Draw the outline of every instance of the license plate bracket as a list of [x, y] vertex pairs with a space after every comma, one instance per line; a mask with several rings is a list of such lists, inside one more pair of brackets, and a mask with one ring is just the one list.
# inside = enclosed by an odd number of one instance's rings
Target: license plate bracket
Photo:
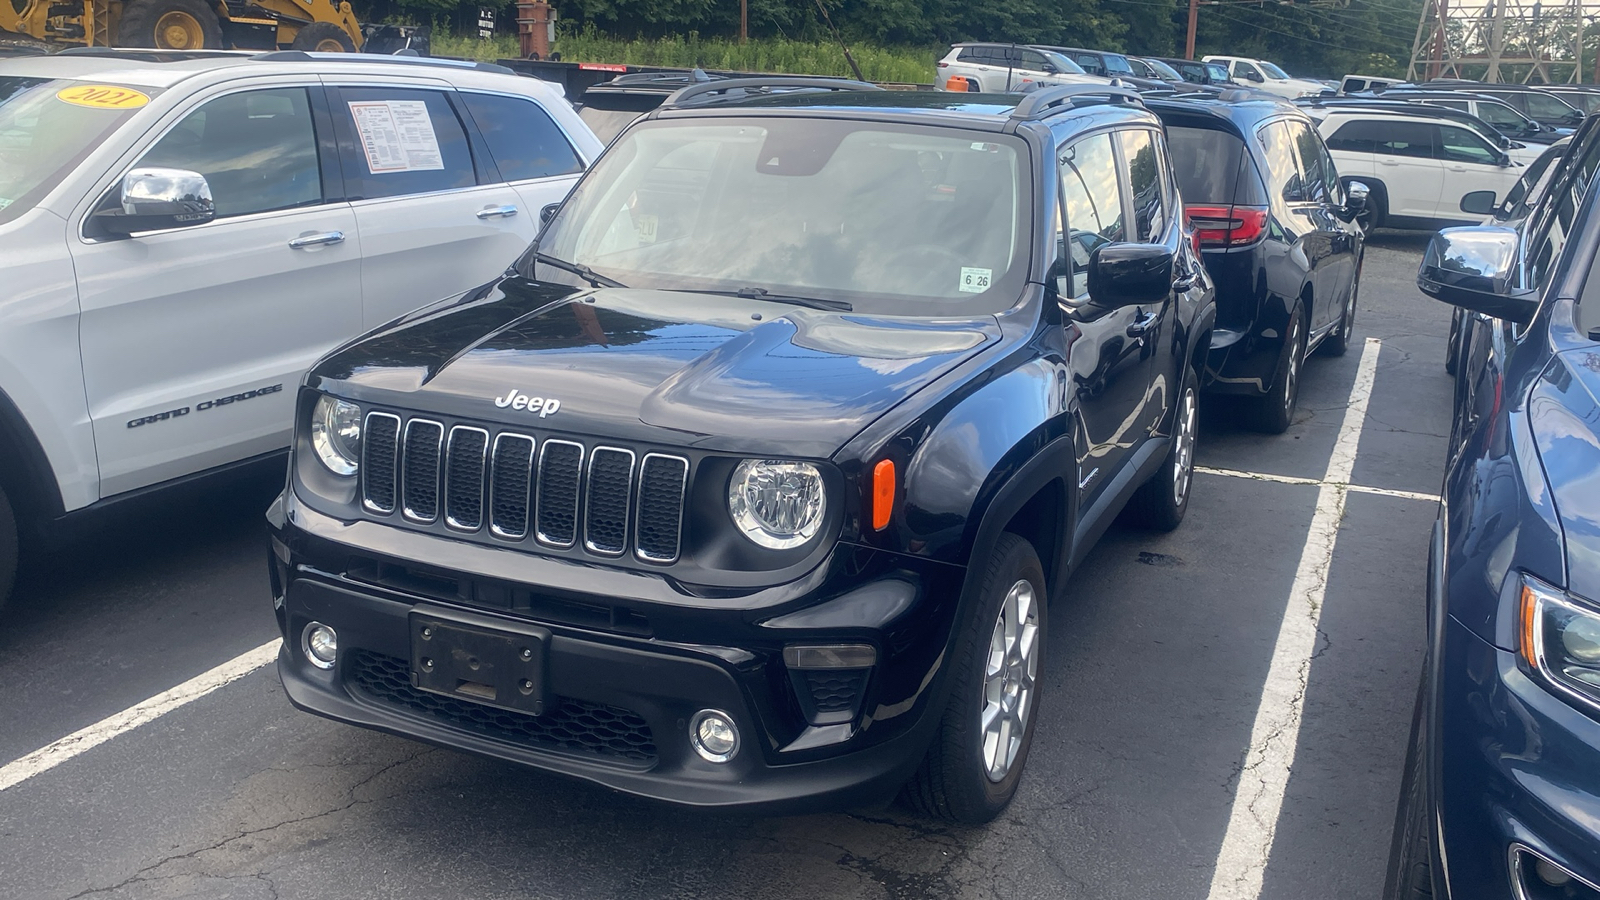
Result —
[[412, 683], [418, 689], [466, 701], [533, 715], [542, 715], [546, 704], [546, 665], [550, 634], [549, 629], [461, 611], [418, 605], [409, 614]]

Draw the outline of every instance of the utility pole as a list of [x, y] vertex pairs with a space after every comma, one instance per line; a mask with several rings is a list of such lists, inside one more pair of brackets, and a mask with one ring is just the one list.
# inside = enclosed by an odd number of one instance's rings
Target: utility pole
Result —
[[1188, 11], [1186, 51], [1185, 58], [1192, 61], [1195, 57], [1195, 51], [1199, 0], [1190, 0]]
[[740, 21], [739, 39], [742, 44], [748, 40], [748, 0], [740, 0]]

